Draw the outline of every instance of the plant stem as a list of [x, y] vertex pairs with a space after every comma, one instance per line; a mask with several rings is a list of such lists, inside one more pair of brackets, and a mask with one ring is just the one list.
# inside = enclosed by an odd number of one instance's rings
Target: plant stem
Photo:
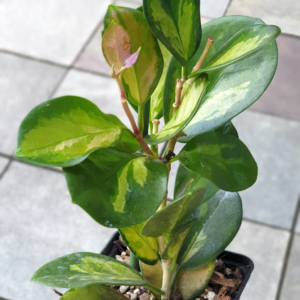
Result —
[[173, 275], [171, 281], [171, 290], [174, 290], [178, 276], [181, 270], [182, 269], [178, 266]]
[[130, 251], [130, 266], [137, 270], [138, 270], [139, 266], [139, 261], [132, 251]]
[[[158, 131], [158, 127], [160, 123], [161, 122], [157, 119], [153, 119], [152, 121], [153, 125], [153, 134], [157, 133]], [[153, 153], [154, 153], [157, 158], [158, 156], [158, 146], [156, 145], [151, 145], [151, 149]]]
[[188, 75], [188, 61], [185, 66], [182, 67], [182, 77], [187, 77]]
[[169, 268], [171, 264], [171, 259], [167, 259], [169, 260], [162, 260], [163, 278], [161, 291], [162, 289], [165, 293], [166, 294], [162, 295], [161, 300], [169, 299], [171, 294], [171, 277], [172, 279], [171, 273], [172, 273], [169, 269]]
[[143, 132], [144, 126], [144, 119], [143, 108], [143, 104], [141, 105], [139, 105], [138, 110], [138, 118], [139, 128], [140, 132]]
[[183, 87], [183, 85], [185, 81], [186, 77], [182, 77], [181, 80], [177, 79], [176, 89], [175, 100], [174, 104], [173, 105], [174, 108], [173, 113], [174, 114], [177, 110], [181, 104], [181, 95]]

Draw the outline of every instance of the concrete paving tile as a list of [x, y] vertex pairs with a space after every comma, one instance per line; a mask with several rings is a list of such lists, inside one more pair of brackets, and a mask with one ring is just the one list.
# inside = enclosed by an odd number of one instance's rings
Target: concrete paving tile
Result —
[[[109, 114], [114, 114], [127, 126], [131, 129], [131, 127], [127, 117], [122, 107], [119, 94], [119, 91], [116, 83], [113, 79], [80, 71], [75, 70], [71, 70], [66, 77], [62, 84], [57, 91], [54, 97], [62, 96], [67, 95], [74, 95], [83, 97], [95, 103], [99, 107], [102, 112]], [[132, 110], [134, 115], [136, 116], [136, 113]]]
[[294, 35], [300, 35], [300, 2], [292, 0], [277, 0], [276, 3], [272, 0], [267, 0], [263, 1], [257, 0], [250, 1], [246, 0], [232, 0], [228, 8], [226, 15], [244, 15], [259, 18], [261, 18], [265, 23], [279, 26], [283, 33], [293, 34]]
[[300, 142], [300, 123], [258, 113], [247, 111], [232, 120], [237, 129], [241, 140], [245, 143], [253, 155], [258, 165], [259, 170], [257, 182], [247, 190], [240, 193], [243, 200], [244, 210], [244, 216], [257, 221], [289, 229], [291, 228], [300, 190], [299, 184], [300, 180], [300, 158], [299, 154]]
[[10, 299], [35, 300], [55, 300], [59, 298], [50, 288], [30, 282], [30, 278], [37, 269], [46, 263], [61, 256], [76, 252], [90, 252], [99, 253], [115, 229], [110, 229], [103, 227], [90, 218], [79, 206], [72, 204], [63, 175], [59, 173], [22, 163], [13, 162], [9, 169], [0, 182], [0, 203], [1, 207], [0, 214], [0, 254], [1, 258], [0, 279], [0, 296]]
[[91, 34], [103, 17], [106, 11], [107, 6], [113, 2], [110, 0], [73, 0], [72, 3], [67, 0], [46, 0], [42, 1], [36, 0], [21, 1], [13, 0], [3, 0], [0, 5], [0, 29], [1, 33], [0, 48], [19, 53], [68, 65], [72, 63]]
[[297, 300], [299, 299], [300, 291], [300, 263], [299, 259], [300, 255], [300, 235], [295, 235], [293, 241], [290, 255], [288, 260], [288, 264], [281, 293], [280, 300]]
[[1, 96], [0, 101], [1, 105], [0, 114], [0, 152], [6, 154], [10, 155], [15, 151], [18, 128], [22, 120], [30, 111], [34, 107], [44, 101], [46, 101], [66, 70], [65, 69], [58, 67], [26, 59], [3, 53], [0, 53], [0, 86]]
[[9, 159], [2, 157], [0, 157], [0, 176], [1, 176], [5, 168], [9, 161]]
[[275, 300], [284, 260], [290, 233], [284, 230], [275, 229], [245, 221], [243, 221], [241, 228], [239, 232], [233, 241], [226, 250], [246, 255], [254, 261], [254, 270], [246, 287], [242, 295], [241, 299], [246, 300], [262, 299], [267, 300]]
[[218, 18], [224, 16], [225, 13], [230, 0], [201, 0], [201, 8], [200, 6], [201, 15], [206, 17], [213, 18]]
[[266, 91], [259, 100], [251, 106], [252, 110], [260, 111], [300, 121], [300, 104], [299, 100], [300, 88], [299, 82], [300, 74], [300, 64], [299, 55], [295, 55], [296, 53], [300, 53], [300, 39], [295, 37], [280, 35], [277, 40], [279, 56], [278, 59], [278, 67], [272, 82]]
[[298, 220], [296, 225], [295, 232], [300, 234], [300, 212], [298, 215]]

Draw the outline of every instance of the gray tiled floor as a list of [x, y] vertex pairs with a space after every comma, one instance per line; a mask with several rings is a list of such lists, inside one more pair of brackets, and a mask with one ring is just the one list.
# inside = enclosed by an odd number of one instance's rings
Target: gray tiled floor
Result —
[[15, 150], [18, 127], [23, 119], [32, 108], [42, 102], [47, 100], [55, 86], [56, 86], [65, 71], [63, 68], [58, 67], [19, 57], [8, 54], [0, 53], [0, 64], [1, 68], [0, 75], [1, 106], [0, 113], [0, 141], [0, 152], [11, 155]]
[[[239, 232], [231, 244], [229, 245], [228, 250], [246, 255], [254, 261], [254, 270], [241, 298], [243, 300], [275, 300], [279, 283], [285, 255], [290, 234], [283, 230], [276, 229], [265, 227], [245, 221], [243, 221], [241, 228]], [[287, 300], [287, 298], [282, 300]]]
[[98, 253], [114, 230], [99, 225], [93, 220], [79, 207], [71, 203], [70, 198], [63, 175], [57, 172], [17, 162], [13, 163], [0, 182], [0, 201], [1, 205], [0, 216], [0, 253], [1, 261], [0, 284], [0, 295], [9, 299], [19, 300], [38, 300], [43, 299], [47, 300], [58, 299], [56, 295], [48, 288], [29, 282], [30, 278], [37, 269], [44, 264], [54, 259], [67, 254], [83, 251]]
[[300, 213], [299, 211], [298, 218], [298, 219], [295, 230], [299, 235], [300, 233]]
[[279, 26], [281, 28], [282, 32], [295, 35], [300, 35], [300, 2], [292, 0], [263, 0], [265, 1], [257, 0], [250, 1], [246, 0], [232, 0], [227, 11], [226, 15], [245, 15], [262, 19], [265, 23]]
[[300, 144], [300, 123], [258, 113], [249, 111], [246, 111], [234, 119], [233, 122], [239, 132], [240, 138], [248, 147], [256, 160], [259, 168], [258, 179], [254, 186], [240, 193], [243, 200], [244, 210], [244, 216], [250, 219], [288, 229], [291, 229], [300, 190], [300, 158], [299, 154]]
[[1, 176], [3, 172], [9, 161], [9, 159], [2, 157], [0, 157], [0, 176]]
[[288, 264], [285, 277], [282, 291], [280, 300], [297, 300], [299, 299], [300, 291], [300, 287], [299, 283], [300, 279], [300, 259], [299, 261], [300, 255], [300, 235], [295, 235], [293, 241], [291, 251], [291, 253], [289, 257]]
[[0, 2], [0, 29], [1, 35], [0, 44], [0, 48], [19, 53], [68, 65], [70, 65], [101, 19], [104, 15], [106, 8], [112, 1], [108, 0], [74, 0], [70, 2], [69, 0], [46, 0], [42, 1], [38, 0], [16, 1], [5, 0]]
[[201, 5], [201, 15], [211, 18], [218, 18], [224, 16], [225, 13], [230, 0], [202, 0], [200, 1]]

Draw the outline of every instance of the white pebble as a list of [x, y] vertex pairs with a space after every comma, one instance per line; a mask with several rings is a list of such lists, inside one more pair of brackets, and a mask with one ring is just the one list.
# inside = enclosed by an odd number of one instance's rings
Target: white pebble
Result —
[[120, 286], [120, 291], [123, 295], [129, 288], [129, 286]]
[[126, 252], [125, 251], [121, 253], [121, 257], [124, 259], [126, 256]]
[[137, 294], [131, 294], [131, 299], [133, 300], [137, 299]]
[[130, 289], [134, 289], [135, 287], [134, 286], [130, 286]]
[[125, 293], [128, 295], [131, 295], [133, 293], [129, 291]]
[[155, 300], [155, 297], [152, 295], [151, 294], [150, 300]]
[[141, 291], [139, 289], [135, 289], [133, 292], [135, 294], [137, 294]]
[[215, 300], [217, 295], [215, 295], [217, 294], [212, 291], [209, 291], [207, 295], [208, 300]]
[[231, 269], [227, 268], [226, 269], [226, 273], [227, 275], [231, 275], [232, 273]]

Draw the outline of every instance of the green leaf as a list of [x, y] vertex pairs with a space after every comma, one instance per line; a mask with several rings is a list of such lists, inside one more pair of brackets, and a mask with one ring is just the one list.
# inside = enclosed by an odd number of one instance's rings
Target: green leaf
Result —
[[198, 216], [187, 236], [185, 240], [178, 256], [177, 262], [181, 264], [181, 268], [185, 270], [193, 270], [203, 266], [217, 257], [228, 245], [236, 235], [241, 225], [243, 212], [242, 211], [242, 203], [238, 194], [220, 190], [208, 201], [195, 210], [194, 215]]
[[235, 136], [236, 138], [240, 138], [239, 137], [238, 133], [236, 129], [232, 123], [230, 120], [229, 122], [224, 125], [215, 131], [218, 133], [229, 134]]
[[161, 255], [162, 259], [172, 259], [172, 266], [174, 266], [175, 268], [176, 260], [183, 242], [187, 235], [193, 224], [194, 220], [176, 229], [170, 240], [163, 251]]
[[[270, 45], [266, 46], [256, 53], [240, 61], [221, 70], [208, 74], [208, 79], [209, 83], [203, 103], [189, 124], [185, 127], [184, 132], [188, 136], [179, 138], [179, 142], [186, 142], [190, 140], [195, 136], [204, 132], [218, 129], [255, 102], [259, 98], [269, 85], [274, 75], [277, 66], [278, 54], [276, 42], [275, 41]], [[203, 38], [199, 48], [194, 56], [189, 62], [188, 72], [190, 73], [197, 62], [204, 49], [207, 38], [210, 34], [215, 41], [203, 64], [207, 63], [218, 50], [234, 35], [242, 29], [247, 27], [264, 24], [260, 19], [242, 16], [227, 16], [207, 22], [202, 26], [203, 34]], [[164, 113], [165, 123], [172, 112], [172, 107], [175, 97], [175, 80], [181, 76], [181, 65], [175, 58], [171, 58], [166, 77], [164, 92]]]
[[214, 270], [215, 264], [215, 259], [214, 259], [203, 267], [190, 271], [181, 270], [178, 276], [176, 283], [176, 289], [182, 296], [182, 300], [192, 300], [196, 299], [207, 286]]
[[22, 122], [19, 129], [18, 136], [17, 148], [15, 156], [23, 160], [32, 163], [45, 166], [57, 166], [66, 167], [78, 164], [82, 161], [92, 152], [99, 148], [114, 147], [119, 143], [122, 133], [120, 127], [114, 123], [91, 102], [83, 98], [72, 96], [65, 96], [44, 102], [33, 109], [25, 118]]
[[139, 260], [149, 265], [155, 265], [159, 259], [158, 250], [158, 242], [156, 238], [148, 237], [141, 234], [142, 226], [143, 228], [144, 223], [139, 223], [141, 224], [134, 225], [130, 227], [120, 228], [119, 231], [124, 241], [129, 248]]
[[202, 102], [204, 97], [207, 83], [207, 77], [203, 75], [195, 80], [195, 82], [189, 87], [185, 96], [179, 108], [178, 109], [169, 121], [158, 133], [149, 135], [145, 137], [145, 141], [149, 144], [158, 144], [166, 141], [175, 136], [184, 129], [184, 128], [194, 116]]
[[162, 75], [158, 84], [157, 87], [153, 93], [151, 97], [150, 110], [150, 121], [151, 123], [153, 119], [159, 119], [162, 117], [163, 113], [163, 89], [167, 70], [172, 54], [167, 50], [163, 44], [159, 43], [162, 53], [164, 61], [164, 66]]
[[257, 178], [257, 165], [248, 148], [238, 139], [232, 135], [226, 135], [212, 131], [210, 131], [197, 136], [185, 145], [179, 154], [179, 159], [185, 168], [210, 180], [218, 187], [227, 191], [239, 191], [244, 190], [254, 184]]
[[110, 66], [114, 65], [114, 69], [117, 73], [123, 66], [126, 59], [130, 56], [131, 52], [130, 42], [130, 38], [128, 34], [124, 28], [115, 21], [113, 19], [111, 23], [105, 32], [102, 41], [102, 48], [104, 56]]
[[195, 72], [188, 76], [190, 78], [195, 77], [203, 73], [209, 73], [223, 68], [239, 61], [255, 53], [267, 45], [269, 45], [279, 36], [280, 32], [280, 28], [276, 26], [272, 25], [254, 25], [254, 26], [243, 28], [232, 37], [213, 55], [208, 63], [200, 70]]
[[175, 199], [179, 197], [179, 195], [184, 188], [187, 183], [192, 179], [194, 180], [189, 184], [190, 186], [190, 190], [192, 191], [196, 191], [202, 188], [206, 189], [202, 203], [204, 203], [210, 199], [210, 198], [216, 194], [219, 189], [219, 188], [210, 181], [202, 176], [190, 171], [187, 169], [181, 164], [179, 164], [178, 171], [177, 169], [174, 191], [174, 197]]
[[145, 157], [139, 154], [132, 154], [120, 152], [111, 148], [100, 149], [91, 154], [87, 159], [77, 166], [62, 169], [64, 173], [73, 203], [77, 204], [82, 208], [94, 219], [99, 223], [105, 226], [118, 228], [127, 227], [143, 222], [154, 214], [162, 202], [166, 192], [167, 186], [168, 169], [161, 161]]
[[143, 286], [145, 283], [138, 271], [124, 263], [104, 255], [85, 252], [75, 253], [64, 256], [54, 260], [48, 263], [35, 272], [35, 273], [31, 279], [31, 281], [47, 286], [65, 288], [74, 288], [86, 286], [94, 284], [113, 285], [139, 285]]
[[127, 298], [117, 291], [108, 287], [103, 286], [99, 285], [91, 285], [89, 286], [82, 287], [76, 288], [74, 288], [70, 290], [59, 299], [62, 300], [105, 300], [109, 299], [118, 300], [125, 300], [129, 299]]
[[137, 151], [141, 148], [139, 143], [136, 139], [136, 137], [131, 130], [126, 127], [118, 118], [117, 116], [110, 114], [106, 114], [109, 119], [120, 127], [122, 131], [122, 137], [119, 143], [114, 148], [120, 151], [124, 152], [133, 153]]
[[110, 5], [106, 14], [104, 21], [104, 30], [107, 30], [113, 20], [124, 28], [129, 37], [129, 41], [123, 41], [123, 48], [130, 48], [130, 52], [133, 53], [137, 51], [140, 46], [142, 48], [138, 59], [134, 66], [126, 70], [122, 76], [122, 80], [125, 90], [128, 94], [128, 98], [130, 102], [138, 106], [148, 101], [150, 97], [156, 88], [160, 79], [163, 69], [164, 63], [160, 48], [156, 39], [148, 27], [145, 20], [143, 13], [137, 10]]
[[[189, 190], [185, 195], [175, 200], [156, 213], [148, 220], [146, 222], [142, 230], [142, 234], [148, 236], [154, 237], [158, 237], [164, 235], [169, 236], [174, 228], [180, 225], [201, 203], [203, 199], [206, 189], [202, 188], [195, 192]], [[196, 195], [192, 194], [196, 193]]]
[[166, 0], [143, 0], [143, 7], [146, 20], [150, 28], [159, 41], [163, 43], [166, 48], [172, 53], [180, 63], [184, 66], [195, 53], [199, 46], [201, 39], [200, 0], [182, 0], [178, 1]]

